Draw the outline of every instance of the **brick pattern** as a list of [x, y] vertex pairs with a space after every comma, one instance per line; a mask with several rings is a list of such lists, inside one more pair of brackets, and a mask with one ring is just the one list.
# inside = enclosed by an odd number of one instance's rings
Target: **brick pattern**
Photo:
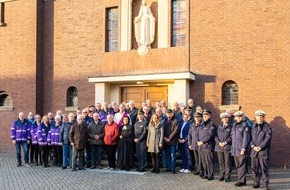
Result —
[[[221, 103], [222, 85], [226, 80], [234, 80], [239, 86], [239, 104], [248, 117], [253, 121], [255, 109], [263, 109], [267, 114], [266, 118], [273, 128], [273, 138], [271, 156], [271, 164], [279, 166], [290, 164], [289, 133], [290, 120], [288, 105], [290, 101], [288, 52], [289, 30], [289, 4], [287, 0], [275, 1], [258, 1], [249, 2], [208, 0], [210, 1], [188, 1], [190, 20], [190, 70], [196, 74], [196, 80], [190, 83], [190, 95], [199, 104], [213, 112], [213, 120], [218, 123]], [[103, 76], [188, 71], [188, 44], [183, 47], [152, 49], [146, 56], [139, 56], [135, 50], [124, 52], [115, 52], [105, 53], [105, 8], [110, 7], [120, 6], [120, 0], [103, 1], [87, 0], [83, 4], [76, 0], [72, 0], [68, 2], [64, 1], [46, 1], [44, 5], [43, 52], [43, 86], [38, 86], [44, 93], [37, 96], [43, 99], [43, 113], [60, 109], [64, 110], [66, 102], [66, 91], [71, 86], [75, 86], [79, 92], [79, 107], [84, 107], [94, 103], [95, 90], [94, 84], [88, 83], [88, 76]], [[28, 112], [36, 109], [36, 87], [37, 83], [36, 74], [36, 1], [29, 1], [7, 3], [6, 10], [6, 21], [8, 26], [0, 29], [0, 90], [6, 91], [13, 98], [14, 112], [0, 112], [1, 116], [0, 145], [2, 151], [10, 151], [14, 149], [10, 143], [8, 134], [12, 121], [17, 118], [17, 113], [21, 111]], [[151, 6], [153, 14], [157, 16], [158, 6]], [[158, 1], [148, 1], [150, 5]]]

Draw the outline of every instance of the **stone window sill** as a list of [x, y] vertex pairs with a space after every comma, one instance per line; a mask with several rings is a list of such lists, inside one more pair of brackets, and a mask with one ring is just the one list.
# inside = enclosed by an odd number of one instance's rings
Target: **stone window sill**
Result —
[[14, 107], [12, 106], [0, 106], [0, 112], [13, 111], [14, 109]]
[[70, 107], [65, 107], [65, 111], [70, 112], [75, 112], [79, 109], [78, 108], [77, 106], [68, 106]]
[[230, 109], [234, 112], [239, 110], [240, 106], [238, 105], [222, 105], [221, 107], [220, 105], [220, 110], [223, 111], [228, 110], [226, 109]]

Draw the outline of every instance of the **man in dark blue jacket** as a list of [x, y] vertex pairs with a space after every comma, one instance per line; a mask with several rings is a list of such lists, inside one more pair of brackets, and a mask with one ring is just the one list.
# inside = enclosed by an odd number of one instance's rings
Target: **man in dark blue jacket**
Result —
[[199, 138], [198, 136], [199, 141], [197, 143], [199, 147], [200, 145], [201, 155], [201, 159], [204, 170], [204, 176], [201, 176], [205, 179], [212, 180], [214, 179], [214, 172], [213, 157], [214, 143], [214, 139], [216, 131], [216, 126], [210, 118], [211, 116], [211, 111], [204, 109], [203, 114], [203, 120], [204, 120], [199, 130]]
[[268, 162], [270, 154], [270, 147], [272, 135], [272, 131], [271, 127], [265, 120], [265, 112], [261, 110], [259, 110], [255, 112], [256, 118], [256, 123], [254, 123], [251, 132], [252, 141], [251, 139], [251, 143], [250, 141], [251, 151], [252, 175], [254, 182], [253, 188], [259, 188], [260, 186], [260, 177], [259, 170], [261, 170], [262, 174], [262, 180], [267, 190], [268, 188], [269, 190], [269, 169]]
[[249, 128], [246, 122], [243, 121], [243, 119], [244, 113], [241, 111], [239, 111], [234, 113], [235, 121], [231, 132], [232, 144], [231, 153], [234, 158], [235, 163], [237, 171], [238, 178], [238, 182], [234, 185], [238, 187], [246, 185], [246, 168], [247, 148], [250, 138]]

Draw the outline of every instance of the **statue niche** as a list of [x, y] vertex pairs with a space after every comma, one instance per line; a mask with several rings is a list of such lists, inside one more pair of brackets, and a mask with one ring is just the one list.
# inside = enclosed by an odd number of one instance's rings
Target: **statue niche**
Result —
[[135, 37], [138, 44], [138, 54], [140, 55], [146, 55], [151, 47], [151, 45], [154, 41], [155, 33], [155, 19], [152, 13], [150, 8], [147, 4], [147, 0], [142, 0], [142, 2], [140, 8], [139, 15], [134, 19], [135, 33]]

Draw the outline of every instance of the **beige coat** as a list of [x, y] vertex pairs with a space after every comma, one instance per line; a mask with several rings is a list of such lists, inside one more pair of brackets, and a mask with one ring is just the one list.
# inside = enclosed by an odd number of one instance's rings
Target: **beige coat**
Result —
[[161, 123], [157, 123], [155, 127], [150, 122], [149, 124], [148, 131], [147, 142], [148, 152], [152, 152], [156, 153], [161, 152], [161, 150], [159, 146], [161, 144], [163, 146], [164, 133], [164, 129], [162, 124]]

